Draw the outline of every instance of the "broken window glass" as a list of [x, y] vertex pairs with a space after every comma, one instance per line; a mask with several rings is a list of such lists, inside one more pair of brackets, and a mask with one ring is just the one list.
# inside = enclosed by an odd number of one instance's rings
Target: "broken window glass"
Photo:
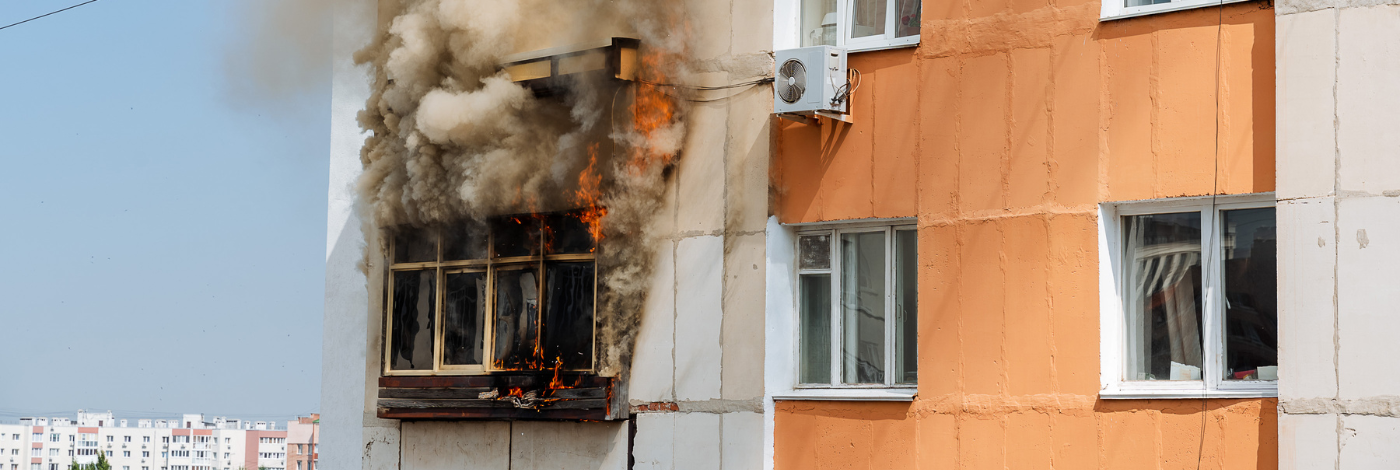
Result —
[[450, 273], [445, 275], [445, 301], [443, 329], [443, 365], [479, 365], [483, 363], [484, 318], [486, 310], [486, 273], [483, 271]]
[[1125, 217], [1124, 265], [1126, 270], [1126, 380], [1201, 380], [1203, 366], [1201, 288], [1201, 216], [1199, 212], [1156, 214]]
[[[393, 232], [390, 298], [391, 305], [390, 334], [384, 344], [390, 356], [388, 371], [414, 370], [441, 371], [450, 366], [481, 366], [448, 368], [455, 371], [550, 370], [558, 363], [568, 370], [592, 370], [594, 350], [595, 240], [578, 211], [546, 215], [536, 214], [492, 218], [488, 223], [466, 221], [431, 230], [401, 229]], [[439, 279], [445, 291], [437, 295]]]
[[595, 243], [589, 229], [589, 225], [581, 220], [579, 213], [556, 214], [549, 217], [545, 231], [546, 254], [585, 254], [594, 252]]
[[804, 270], [815, 269], [830, 269], [831, 243], [831, 237], [828, 233], [819, 235], [807, 235], [799, 237], [799, 268]]
[[539, 218], [531, 216], [498, 217], [492, 224], [492, 246], [495, 258], [534, 256], [539, 254], [540, 242]]
[[1222, 211], [1223, 232], [1221, 239], [1224, 268], [1226, 360], [1225, 380], [1277, 380], [1278, 317], [1277, 312], [1277, 246], [1275, 208], [1259, 208]]
[[841, 234], [841, 312], [843, 320], [842, 369], [842, 382], [848, 384], [884, 384], [885, 363], [886, 249], [885, 231]]
[[427, 229], [411, 228], [401, 228], [394, 236], [394, 257], [393, 262], [398, 263], [427, 262], [433, 262], [437, 260], [436, 243], [431, 231]]
[[546, 280], [548, 287], [546, 294], [546, 306], [543, 334], [544, 359], [550, 364], [557, 359], [565, 370], [591, 369], [593, 360], [594, 300], [594, 262], [567, 262], [551, 263], [547, 265]]
[[917, 232], [913, 230], [896, 230], [895, 234], [894, 299], [895, 330], [894, 335], [894, 382], [901, 384], [917, 384], [917, 320], [918, 316], [917, 303]]
[[434, 354], [435, 270], [423, 270], [421, 271], [397, 271], [393, 273], [393, 285], [391, 337], [390, 352], [391, 370], [432, 370], [434, 366]]
[[494, 350], [493, 361], [497, 368], [518, 370], [536, 366], [535, 346], [538, 340], [538, 332], [540, 289], [538, 268], [533, 265], [499, 268], [495, 274]]
[[800, 276], [799, 310], [799, 382], [805, 384], [829, 384], [831, 380], [831, 281], [830, 274], [808, 274]]
[[443, 261], [466, 260], [481, 260], [487, 258], [487, 231], [483, 225], [478, 223], [468, 223], [453, 226], [443, 231]]

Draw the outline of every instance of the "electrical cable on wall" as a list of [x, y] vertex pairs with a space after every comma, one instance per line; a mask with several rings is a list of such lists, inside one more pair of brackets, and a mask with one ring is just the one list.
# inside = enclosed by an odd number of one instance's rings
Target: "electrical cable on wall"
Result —
[[[700, 86], [654, 82], [643, 80], [637, 80], [638, 83], [658, 88], [669, 88], [675, 90], [702, 91], [714, 91], [753, 86], [770, 83], [773, 83], [775, 79], [771, 76], [758, 79], [728, 85], [714, 86]], [[670, 95], [689, 102], [712, 102], [725, 100], [731, 98], [739, 93], [728, 95], [722, 97], [706, 99], [698, 99], [686, 97], [674, 92], [666, 92]]]
[[[1215, 84], [1214, 96], [1215, 102], [1214, 131], [1213, 186], [1211, 195], [1210, 216], [1215, 218], [1216, 210], [1216, 204], [1219, 191], [1220, 128], [1220, 76], [1221, 72], [1223, 25], [1223, 14], [1224, 4], [1217, 6], [1218, 19], [1217, 28], [1217, 37], [1214, 80]], [[1208, 400], [1205, 380], [1202, 381], [1200, 437], [1198, 447], [1198, 453], [1197, 470], [1201, 468], [1207, 423], [1208, 407]], [[1216, 270], [1206, 270], [1206, 273], [1214, 273]]]

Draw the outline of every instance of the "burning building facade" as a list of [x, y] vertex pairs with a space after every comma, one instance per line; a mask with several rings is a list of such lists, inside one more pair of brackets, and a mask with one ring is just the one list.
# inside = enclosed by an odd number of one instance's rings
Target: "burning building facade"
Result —
[[[628, 468], [695, 454], [748, 464], [763, 459], [763, 248], [769, 189], [771, 89], [760, 84], [771, 72], [770, 30], [744, 26], [771, 15], [769, 6], [724, 2], [475, 2], [471, 1], [379, 2], [363, 10], [343, 9], [343, 18], [370, 19], [363, 35], [337, 43], [336, 103], [359, 102], [335, 118], [331, 249], [328, 259], [328, 309], [345, 314], [327, 322], [327, 343], [340, 348], [327, 363], [327, 423], [348, 418], [354, 425], [325, 427], [322, 461], [328, 468]], [[359, 443], [354, 456], [332, 452], [336, 441]]]

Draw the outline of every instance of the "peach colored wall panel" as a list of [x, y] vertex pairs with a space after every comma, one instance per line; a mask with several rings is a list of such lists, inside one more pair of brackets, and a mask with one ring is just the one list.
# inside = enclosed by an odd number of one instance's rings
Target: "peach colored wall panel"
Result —
[[1051, 260], [1048, 280], [1051, 309], [1051, 341], [1055, 366], [1051, 371], [1059, 393], [1081, 396], [1094, 396], [1099, 388], [1099, 316], [1097, 234], [1097, 217], [1088, 213], [1058, 214], [1049, 216], [1050, 256]]
[[1049, 191], [1049, 112], [1051, 48], [1018, 49], [1011, 52], [1011, 108], [1009, 165], [1007, 183], [1008, 192], [1007, 205], [1014, 209], [1031, 208], [1044, 203]]
[[960, 84], [960, 96], [958, 112], [959, 144], [958, 184], [959, 208], [963, 213], [1000, 210], [1006, 207], [1004, 180], [1009, 132], [1007, 117], [1008, 93], [1008, 61], [1005, 53], [965, 59], [962, 64], [964, 77]]
[[917, 63], [912, 55], [899, 53], [886, 53], [881, 64], [861, 81], [871, 80], [861, 86], [873, 86], [874, 106], [872, 120], [875, 129], [879, 129], [878, 138], [874, 139], [872, 153], [872, 216], [883, 218], [911, 217], [917, 214], [918, 163], [920, 83]]
[[1082, 207], [1099, 202], [1101, 181], [1100, 172], [1100, 88], [1101, 80], [1099, 43], [1086, 33], [1055, 37], [1052, 42], [1051, 71], [1051, 110], [1049, 116], [1051, 135], [1049, 163], [1053, 198], [1058, 205], [1070, 207]]
[[936, 58], [923, 61], [920, 72], [920, 106], [919, 181], [918, 188], [919, 213], [924, 219], [953, 217], [957, 210], [958, 146], [958, 91], [960, 87], [960, 62], [954, 58]]
[[1051, 343], [1051, 310], [1048, 280], [1050, 258], [1048, 224], [1047, 216], [1037, 215], [1002, 219], [1005, 237], [1004, 245], [1005, 313], [1005, 358], [1008, 394], [1015, 396], [1055, 393], [1056, 389], [1052, 376], [1054, 356]]
[[997, 220], [985, 220], [964, 225], [959, 235], [961, 243], [959, 284], [961, 325], [960, 335], [962, 372], [961, 392], [973, 394], [999, 395], [1005, 392], [1005, 361], [1002, 355], [1005, 347], [1005, 272], [1001, 264], [1002, 244], [1002, 228]]
[[912, 403], [777, 402], [775, 456], [777, 469], [878, 468], [959, 469], [1195, 469], [1277, 469], [1277, 400], [1099, 400], [1099, 269], [1097, 203], [1110, 201], [1274, 190], [1274, 20], [1271, 5], [1257, 1], [1100, 23], [1098, 2], [1086, 0], [926, 0], [920, 47], [851, 54], [850, 64], [865, 76], [854, 100], [854, 124], [808, 125], [778, 121], [774, 166], [775, 212], [784, 223], [918, 216], [919, 223], [919, 394]]
[[780, 402], [775, 409], [775, 465], [777, 469], [883, 469], [914, 468], [916, 422], [908, 416], [908, 403], [810, 402]]
[[918, 385], [920, 393], [930, 397], [956, 393], [962, 388], [959, 379], [963, 370], [961, 365], [960, 298], [960, 260], [958, 228], [954, 226], [930, 226], [919, 230], [920, 289], [919, 294], [920, 315], [919, 322], [919, 366], [922, 378]]

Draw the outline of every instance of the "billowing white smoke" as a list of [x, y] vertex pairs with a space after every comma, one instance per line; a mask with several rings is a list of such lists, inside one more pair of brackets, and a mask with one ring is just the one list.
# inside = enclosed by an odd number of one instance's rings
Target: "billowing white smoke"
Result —
[[[654, 79], [684, 79], [685, 22], [674, 2], [639, 0], [402, 0], [371, 43], [356, 55], [357, 62], [370, 64], [375, 72], [373, 93], [359, 117], [360, 125], [371, 133], [362, 150], [363, 175], [357, 186], [366, 217], [380, 230], [403, 226], [427, 226], [496, 215], [576, 208], [579, 177], [595, 157], [601, 183], [600, 201], [608, 210], [602, 221], [603, 241], [599, 248], [600, 292], [599, 304], [600, 360], [604, 374], [618, 372], [628, 360], [647, 287], [653, 256], [646, 231], [667, 183], [665, 178], [685, 136], [684, 110], [673, 107], [679, 103], [646, 86], [576, 80], [566, 94], [541, 99], [512, 81], [501, 69], [502, 58], [513, 53], [622, 35], [640, 38], [643, 56], [665, 60], [643, 60], [642, 76]], [[664, 113], [652, 108], [667, 105]]]

